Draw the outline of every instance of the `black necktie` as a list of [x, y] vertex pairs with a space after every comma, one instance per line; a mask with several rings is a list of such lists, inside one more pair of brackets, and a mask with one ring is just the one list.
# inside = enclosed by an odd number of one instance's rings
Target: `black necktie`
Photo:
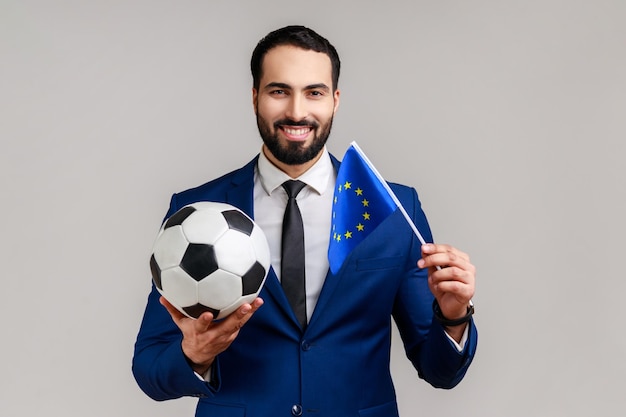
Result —
[[306, 326], [307, 322], [306, 307], [305, 284], [305, 264], [304, 231], [301, 214], [296, 201], [296, 197], [306, 184], [300, 181], [294, 180], [289, 180], [282, 184], [288, 196], [288, 200], [283, 218], [282, 241], [281, 268], [281, 283], [284, 291], [303, 330]]

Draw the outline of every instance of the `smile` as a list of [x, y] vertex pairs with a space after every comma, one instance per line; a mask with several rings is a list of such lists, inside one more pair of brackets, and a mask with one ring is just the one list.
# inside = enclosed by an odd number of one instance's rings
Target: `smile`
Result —
[[289, 138], [294, 139], [302, 139], [308, 136], [312, 129], [310, 126], [305, 127], [284, 126], [284, 125], [280, 128]]

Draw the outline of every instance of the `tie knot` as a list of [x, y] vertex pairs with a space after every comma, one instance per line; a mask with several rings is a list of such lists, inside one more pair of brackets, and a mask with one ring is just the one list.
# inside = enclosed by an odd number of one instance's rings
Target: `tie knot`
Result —
[[297, 180], [288, 180], [283, 183], [282, 186], [285, 190], [289, 198], [295, 198], [298, 194], [305, 186], [306, 185], [304, 182]]

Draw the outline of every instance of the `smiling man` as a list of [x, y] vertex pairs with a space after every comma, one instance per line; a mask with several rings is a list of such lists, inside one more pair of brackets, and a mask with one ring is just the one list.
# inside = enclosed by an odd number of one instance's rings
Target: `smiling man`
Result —
[[272, 163], [291, 176], [295, 178], [310, 168], [319, 158], [330, 134], [333, 118], [339, 104], [340, 93], [332, 79], [332, 65], [329, 56], [323, 53], [288, 45], [281, 45], [271, 49], [264, 55], [261, 78], [253, 89], [253, 100], [259, 131], [264, 143], [264, 153]]
[[[334, 47], [316, 32], [301, 26], [289, 26], [270, 33], [257, 44], [251, 62], [253, 81], [252, 100], [263, 145], [258, 156], [242, 168], [203, 185], [174, 195], [166, 219], [184, 205], [199, 201], [215, 201], [233, 204], [252, 216], [268, 237], [272, 266], [260, 297], [217, 323], [209, 311], [196, 320], [183, 316], [152, 288], [135, 347], [132, 370], [139, 385], [153, 399], [162, 400], [188, 396], [199, 397], [196, 416], [220, 416], [275, 417], [286, 416], [393, 417], [399, 415], [389, 367], [392, 317], [396, 321], [408, 358], [420, 377], [435, 387], [452, 388], [462, 380], [474, 356], [478, 339], [470, 303], [475, 287], [475, 269], [466, 253], [446, 244], [420, 244], [401, 216], [392, 214], [350, 254], [336, 275], [329, 271], [327, 253], [330, 236], [332, 198], [339, 162], [329, 154], [325, 146], [340, 99], [338, 84], [341, 63]], [[389, 184], [430, 243], [433, 239], [415, 190], [400, 184]], [[301, 228], [296, 234], [288, 225], [288, 215], [295, 207]], [[299, 243], [292, 243], [295, 234], [301, 235]], [[301, 245], [302, 253], [292, 250]]]

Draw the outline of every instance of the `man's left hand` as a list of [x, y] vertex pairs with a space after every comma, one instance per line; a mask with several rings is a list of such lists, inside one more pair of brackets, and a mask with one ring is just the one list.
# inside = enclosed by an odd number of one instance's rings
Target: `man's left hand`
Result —
[[[470, 262], [469, 255], [449, 245], [429, 243], [421, 246], [422, 256], [417, 265], [421, 268], [428, 268], [428, 281], [430, 289], [436, 298], [443, 316], [448, 319], [453, 320], [466, 316], [469, 303], [474, 295], [476, 267]], [[446, 329], [452, 338], [458, 341], [464, 331], [466, 324]]]

